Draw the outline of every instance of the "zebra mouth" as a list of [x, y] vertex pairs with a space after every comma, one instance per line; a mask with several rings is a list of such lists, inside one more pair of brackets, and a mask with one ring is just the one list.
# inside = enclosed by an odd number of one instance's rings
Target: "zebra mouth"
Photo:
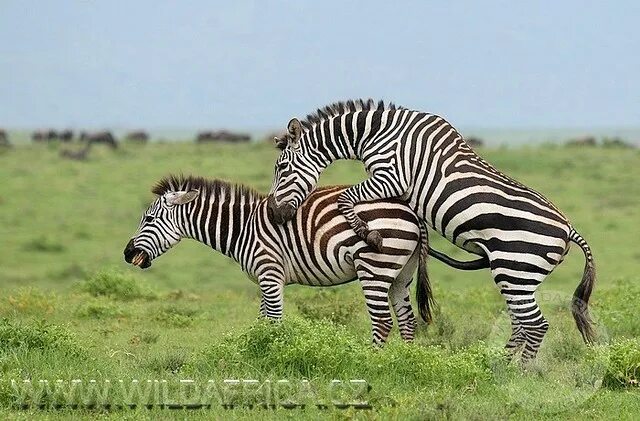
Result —
[[144, 269], [151, 266], [151, 259], [148, 253], [144, 251], [137, 248], [133, 245], [134, 239], [131, 239], [126, 246], [123, 253], [126, 262], [134, 265]]
[[148, 254], [144, 251], [140, 251], [132, 258], [131, 263], [135, 266], [137, 266], [143, 269], [151, 266], [151, 261]]

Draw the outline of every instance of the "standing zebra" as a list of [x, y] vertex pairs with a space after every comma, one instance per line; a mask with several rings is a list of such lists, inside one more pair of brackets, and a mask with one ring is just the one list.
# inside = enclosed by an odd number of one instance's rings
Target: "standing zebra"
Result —
[[587, 309], [587, 305], [595, 280], [595, 265], [589, 246], [561, 212], [542, 195], [501, 173], [471, 150], [457, 130], [440, 116], [369, 101], [358, 100], [330, 105], [301, 121], [294, 119], [289, 122], [287, 134], [276, 142], [282, 151], [276, 163], [274, 180], [271, 192], [275, 220], [282, 222], [291, 218], [300, 204], [317, 183], [320, 173], [332, 162], [339, 159], [356, 159], [362, 161], [370, 177], [361, 183], [348, 188], [339, 196], [338, 207], [358, 235], [377, 250], [383, 245], [383, 233], [368, 225], [354, 212], [354, 205], [360, 202], [398, 197], [408, 203], [421, 220], [456, 245], [470, 252], [488, 258], [493, 278], [506, 300], [512, 323], [512, 334], [505, 348], [512, 356], [522, 350], [522, 360], [534, 359], [549, 325], [542, 315], [534, 296], [536, 288], [564, 258], [569, 249], [569, 242], [576, 242], [585, 253], [586, 263], [582, 280], [574, 293], [572, 312], [578, 328], [586, 342], [591, 342], [594, 336]]
[[426, 270], [427, 242], [426, 227], [420, 228], [418, 217], [407, 205], [397, 200], [358, 204], [355, 209], [388, 239], [383, 252], [374, 251], [354, 233], [338, 209], [336, 200], [347, 187], [334, 187], [315, 190], [303, 204], [296, 219], [282, 226], [271, 222], [266, 197], [243, 186], [195, 177], [180, 177], [170, 176], [159, 181], [153, 190], [157, 197], [142, 216], [137, 233], [126, 245], [124, 255], [126, 261], [142, 268], [150, 267], [152, 261], [184, 238], [195, 239], [236, 260], [259, 286], [262, 294], [260, 312], [270, 319], [280, 319], [283, 312], [283, 286], [294, 283], [313, 286], [329, 286], [343, 284], [360, 278], [372, 326], [373, 343], [383, 345], [393, 324], [389, 307], [390, 299], [403, 340], [410, 341], [414, 338], [415, 320], [409, 297], [409, 288], [415, 268], [419, 266], [417, 298], [421, 316], [428, 323], [431, 318], [432, 297]]

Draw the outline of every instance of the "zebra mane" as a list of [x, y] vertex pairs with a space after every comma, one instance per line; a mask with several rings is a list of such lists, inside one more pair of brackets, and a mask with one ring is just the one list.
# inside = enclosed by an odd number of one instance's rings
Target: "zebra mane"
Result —
[[376, 110], [380, 111], [387, 110], [397, 110], [406, 109], [405, 107], [397, 106], [392, 102], [385, 103], [382, 99], [376, 103], [373, 99], [358, 99], [356, 100], [341, 101], [323, 107], [318, 109], [314, 113], [307, 115], [305, 119], [300, 121], [305, 129], [309, 130], [314, 124], [317, 124], [329, 118], [337, 116], [345, 113], [359, 111], [372, 111]]
[[218, 179], [207, 179], [203, 177], [188, 175], [190, 176], [186, 176], [182, 175], [169, 175], [159, 180], [152, 189], [152, 193], [161, 196], [168, 192], [195, 189], [206, 195], [217, 197], [222, 193], [229, 194], [238, 197], [244, 197], [250, 201], [263, 199], [266, 196], [251, 188], [241, 184], [237, 184]]
[[[385, 103], [382, 99], [376, 103], [373, 99], [359, 99], [355, 100], [341, 101], [322, 107], [318, 109], [313, 113], [307, 115], [305, 119], [299, 120], [304, 130], [311, 130], [313, 126], [322, 122], [328, 119], [345, 113], [359, 111], [372, 111], [376, 110], [380, 111], [389, 110], [404, 110], [408, 108], [401, 106], [397, 106], [391, 102]], [[275, 145], [277, 149], [284, 150], [294, 135], [285, 131], [285, 133], [275, 139], [276, 141]]]

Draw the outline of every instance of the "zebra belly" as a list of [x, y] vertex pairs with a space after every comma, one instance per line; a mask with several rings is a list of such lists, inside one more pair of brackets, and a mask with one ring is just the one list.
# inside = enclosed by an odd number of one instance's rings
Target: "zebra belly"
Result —
[[346, 284], [357, 279], [355, 270], [353, 266], [345, 268], [343, 264], [341, 268], [342, 269], [329, 271], [325, 267], [324, 271], [316, 267], [312, 272], [308, 269], [304, 270], [297, 268], [291, 269], [286, 285], [297, 284], [311, 286], [329, 286]]

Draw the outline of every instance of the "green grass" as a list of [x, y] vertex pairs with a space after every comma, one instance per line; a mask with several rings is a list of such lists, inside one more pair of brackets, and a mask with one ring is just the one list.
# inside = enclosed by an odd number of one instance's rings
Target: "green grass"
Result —
[[[640, 252], [636, 246], [640, 216], [640, 151], [611, 148], [568, 148], [553, 146], [530, 148], [481, 150], [481, 154], [503, 171], [543, 193], [563, 210], [592, 247], [598, 267], [598, 279], [591, 306], [602, 343], [590, 348], [583, 345], [569, 311], [570, 295], [581, 277], [584, 260], [577, 246], [539, 290], [538, 298], [551, 326], [537, 362], [523, 370], [504, 361], [499, 353], [510, 331], [504, 304], [487, 272], [459, 272], [432, 260], [429, 269], [438, 305], [433, 326], [420, 326], [415, 344], [402, 344], [396, 329], [383, 351], [369, 347], [369, 323], [359, 285], [353, 284], [328, 290], [295, 286], [285, 289], [285, 320], [278, 325], [256, 320], [259, 303], [258, 291], [233, 261], [187, 239], [145, 271], [126, 265], [121, 253], [152, 197], [150, 188], [158, 178], [171, 172], [204, 175], [245, 183], [267, 192], [277, 152], [268, 145], [239, 145], [152, 144], [144, 147], [128, 145], [115, 152], [98, 147], [88, 162], [61, 161], [55, 146], [18, 146], [0, 156], [0, 416], [16, 418], [86, 416], [111, 418], [204, 417], [315, 418], [319, 416], [418, 419], [552, 418], [559, 415], [574, 419], [637, 418], [640, 414], [640, 320], [637, 315], [640, 298]], [[178, 392], [180, 379], [191, 379], [204, 386], [209, 379], [220, 385], [227, 378], [260, 380], [260, 393], [283, 378], [296, 388], [304, 378], [310, 381], [315, 398], [296, 389], [300, 400], [328, 402], [335, 390], [330, 387], [332, 380], [365, 379], [372, 388], [366, 396], [375, 409], [360, 412], [353, 409], [224, 409], [219, 405], [201, 411], [52, 409], [60, 397], [51, 390], [39, 397], [44, 408], [16, 409], [20, 397], [10, 380], [88, 381], [165, 379], [172, 394]], [[341, 162], [327, 169], [321, 184], [349, 184], [364, 178], [359, 162]], [[430, 238], [432, 247], [464, 260], [472, 258], [434, 234]], [[116, 404], [119, 391], [108, 396]]]

